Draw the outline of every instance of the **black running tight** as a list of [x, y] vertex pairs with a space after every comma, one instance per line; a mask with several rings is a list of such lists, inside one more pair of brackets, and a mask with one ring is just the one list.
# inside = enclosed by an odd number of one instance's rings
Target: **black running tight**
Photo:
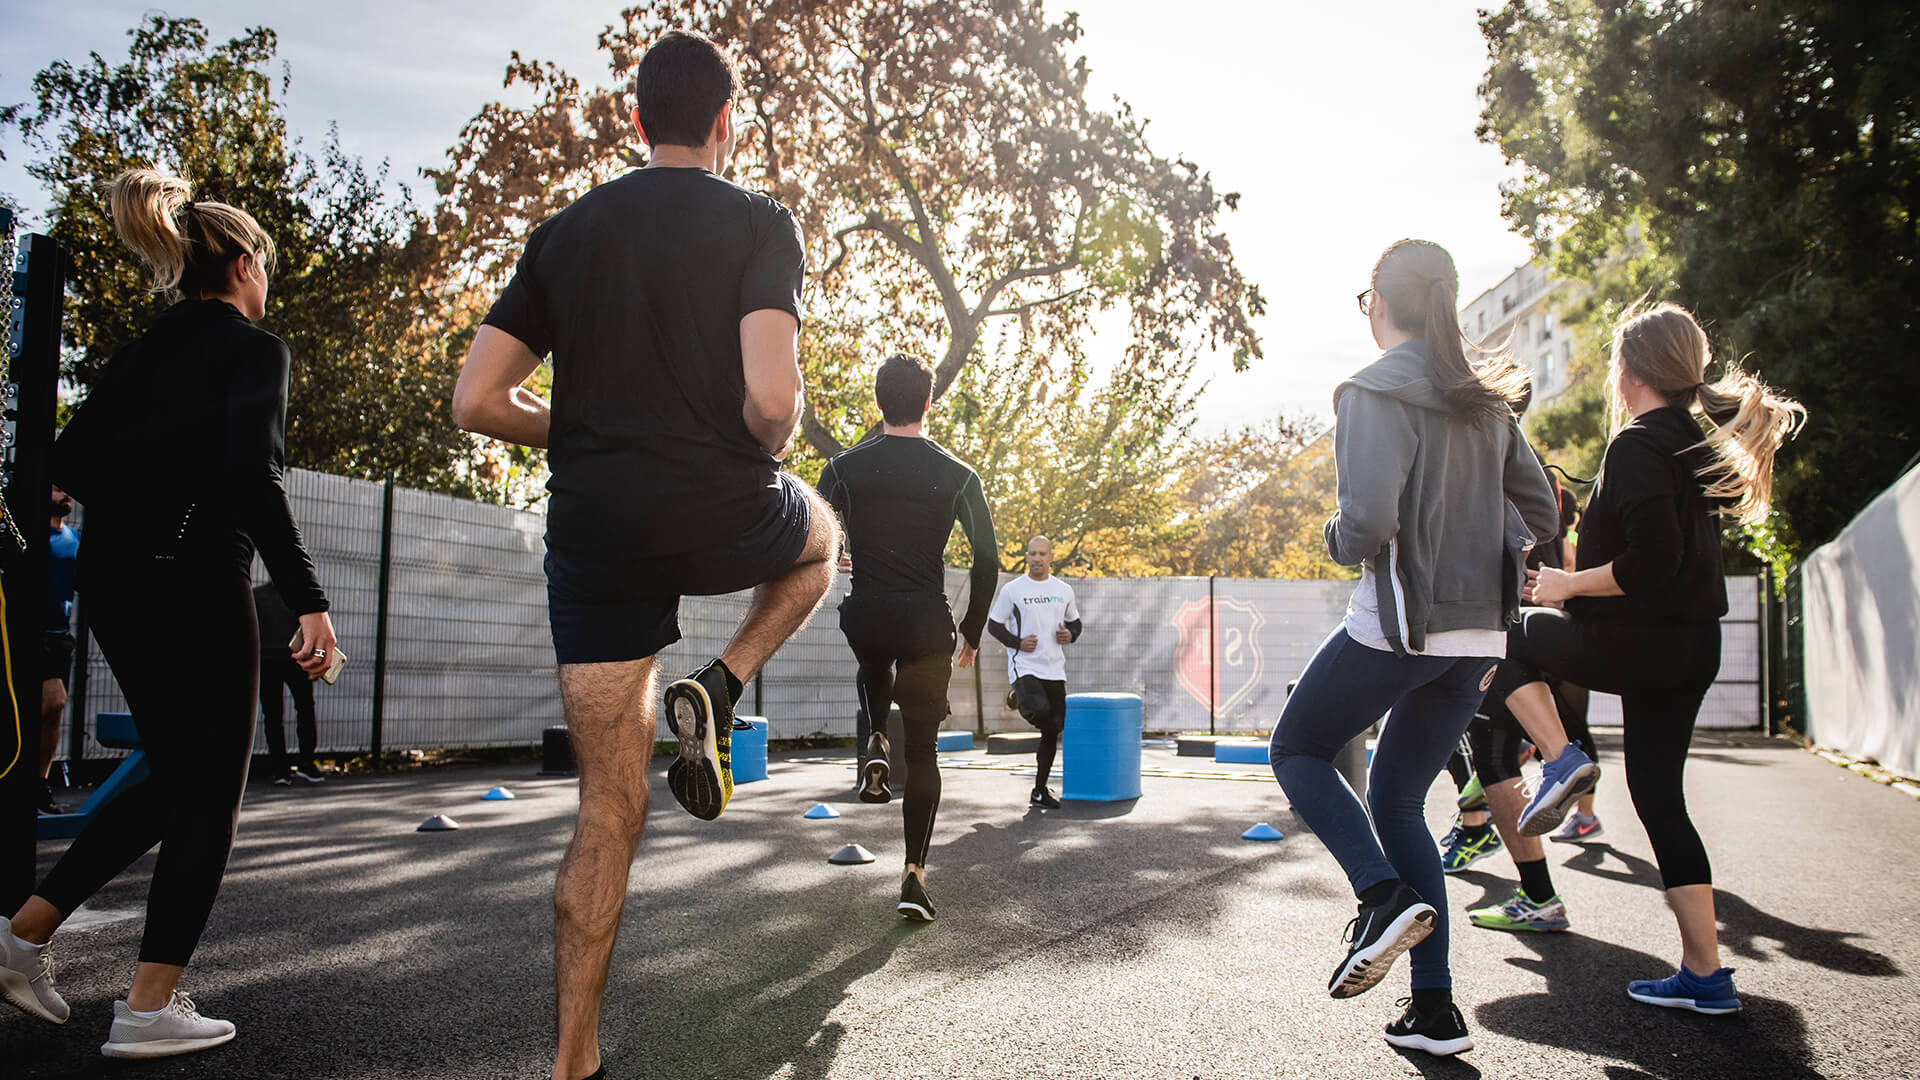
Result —
[[1022, 676], [1016, 679], [1013, 687], [1017, 706], [1023, 717], [1041, 733], [1041, 742], [1036, 751], [1036, 791], [1047, 787], [1064, 728], [1066, 705], [1065, 680], [1047, 680], [1032, 676]]
[[1590, 690], [1619, 694], [1622, 704], [1626, 781], [1637, 812], [1647, 832], [1666, 888], [1712, 883], [1709, 859], [1686, 810], [1683, 774], [1691, 736], [1702, 700], [1717, 674], [1720, 662], [1720, 629], [1717, 622], [1674, 624], [1617, 624], [1578, 619], [1556, 609], [1528, 608], [1508, 636], [1508, 659], [1501, 663], [1492, 690], [1503, 698], [1549, 672]]
[[947, 715], [955, 629], [945, 595], [851, 593], [840, 606], [841, 626], [858, 663], [857, 679], [861, 703], [875, 731], [884, 732], [891, 703], [899, 702], [905, 733], [904, 760], [906, 779], [902, 809], [905, 835], [905, 863], [925, 867], [941, 795], [941, 780], [937, 760], [938, 729]]
[[256, 618], [247, 571], [224, 566], [172, 567], [154, 560], [135, 573], [116, 574], [98, 564], [82, 569], [91, 628], [122, 689], [145, 749], [150, 775], [101, 809], [50, 871], [36, 892], [66, 916], [158, 843], [160, 848], [151, 879], [140, 962], [186, 966], [205, 927], [229, 858], [253, 745], [259, 648]]

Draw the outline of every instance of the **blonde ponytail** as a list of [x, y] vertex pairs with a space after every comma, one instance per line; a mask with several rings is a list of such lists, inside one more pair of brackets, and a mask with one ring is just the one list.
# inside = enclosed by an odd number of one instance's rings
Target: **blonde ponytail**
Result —
[[248, 212], [221, 202], [192, 202], [192, 187], [185, 179], [153, 169], [129, 169], [113, 179], [109, 193], [110, 213], [121, 241], [147, 263], [153, 273], [152, 292], [165, 295], [170, 300], [222, 292], [228, 287], [227, 262], [243, 254], [254, 254], [264, 273], [271, 273], [276, 254], [273, 242]]
[[[1746, 524], [1756, 524], [1766, 518], [1770, 507], [1773, 463], [1776, 451], [1807, 419], [1804, 407], [1766, 385], [1761, 379], [1729, 363], [1724, 377], [1710, 384], [1703, 380], [1712, 355], [1707, 336], [1689, 311], [1669, 303], [1633, 305], [1613, 335], [1614, 365], [1664, 396], [1670, 405], [1703, 413], [1714, 427], [1701, 444], [1714, 450], [1713, 460], [1695, 472], [1705, 482], [1704, 495], [1731, 503], [1723, 512]], [[1616, 431], [1625, 421], [1616, 381], [1610, 388]]]

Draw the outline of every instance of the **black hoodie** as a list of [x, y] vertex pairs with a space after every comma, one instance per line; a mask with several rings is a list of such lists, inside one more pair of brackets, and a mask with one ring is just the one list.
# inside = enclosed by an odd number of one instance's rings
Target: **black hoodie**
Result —
[[1691, 623], [1716, 621], [1728, 612], [1720, 545], [1720, 523], [1713, 511], [1725, 503], [1707, 498], [1696, 470], [1713, 462], [1715, 451], [1703, 445], [1703, 433], [1690, 412], [1672, 406], [1643, 412], [1609, 442], [1601, 472], [1579, 530], [1577, 567], [1590, 570], [1612, 562], [1614, 579], [1626, 595], [1615, 597], [1578, 597], [1567, 600], [1566, 611], [1581, 618], [1608, 622]]

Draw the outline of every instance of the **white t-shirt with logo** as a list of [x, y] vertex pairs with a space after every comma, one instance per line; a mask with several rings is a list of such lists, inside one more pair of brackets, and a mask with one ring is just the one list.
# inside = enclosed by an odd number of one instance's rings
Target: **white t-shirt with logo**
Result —
[[1065, 653], [1056, 633], [1066, 622], [1081, 619], [1071, 587], [1060, 578], [1050, 575], [1045, 580], [1035, 580], [1029, 575], [1023, 574], [1004, 585], [996, 598], [988, 617], [1005, 626], [1018, 637], [1035, 636], [1039, 639], [1033, 653], [1009, 648], [1009, 680], [1028, 675], [1045, 680], [1065, 680]]

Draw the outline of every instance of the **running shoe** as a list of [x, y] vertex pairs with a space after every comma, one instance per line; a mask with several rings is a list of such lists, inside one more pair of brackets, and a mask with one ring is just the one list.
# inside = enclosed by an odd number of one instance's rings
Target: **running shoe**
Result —
[[1486, 793], [1477, 773], [1471, 777], [1466, 785], [1461, 788], [1457, 803], [1458, 809], [1462, 811], [1478, 811], [1488, 809]]
[[870, 738], [867, 750], [868, 758], [861, 769], [862, 783], [857, 796], [862, 802], [881, 804], [891, 801], [889, 751], [887, 740], [881, 732], [875, 732]]
[[897, 911], [901, 917], [914, 921], [929, 922], [935, 920], [935, 911], [923, 884], [917, 875], [909, 873], [901, 885], [899, 901], [897, 905]]
[[70, 1013], [68, 1005], [55, 990], [50, 944], [35, 946], [17, 939], [12, 932], [10, 917], [0, 917], [0, 993], [7, 1002], [35, 1016], [53, 1023], [65, 1023]]
[[270, 783], [275, 786], [290, 786], [292, 783], [292, 773], [288, 772], [275, 776]]
[[1347, 955], [1330, 980], [1328, 993], [1336, 999], [1356, 996], [1370, 989], [1384, 977], [1397, 957], [1426, 937], [1434, 927], [1437, 911], [1410, 887], [1401, 882], [1386, 901], [1376, 904], [1361, 903], [1343, 938], [1349, 945]]
[[58, 815], [62, 812], [55, 801], [53, 790], [50, 783], [44, 780], [40, 784], [40, 791], [37, 803], [37, 812], [41, 815]]
[[1030, 806], [1052, 809], [1060, 808], [1061, 804], [1047, 787], [1036, 787], [1030, 795]]
[[1521, 890], [1516, 890], [1512, 897], [1502, 905], [1469, 910], [1468, 915], [1471, 924], [1483, 928], [1514, 932], [1551, 932], [1568, 930], [1570, 924], [1563, 901], [1557, 894], [1545, 902], [1535, 903]]
[[1544, 763], [1538, 788], [1520, 816], [1518, 826], [1521, 833], [1528, 836], [1543, 836], [1558, 826], [1579, 797], [1592, 790], [1597, 783], [1600, 769], [1577, 745], [1568, 744], [1557, 759]]
[[1500, 852], [1504, 848], [1497, 832], [1491, 825], [1474, 828], [1460, 827], [1453, 833], [1442, 854], [1442, 867], [1444, 872], [1449, 874], [1462, 872], [1477, 861]]
[[155, 1017], [137, 1017], [124, 1000], [116, 1001], [109, 1039], [101, 1048], [102, 1054], [111, 1058], [136, 1059], [179, 1055], [217, 1046], [234, 1039], [236, 1028], [231, 1022], [202, 1016], [184, 992], [175, 991], [168, 1005]]
[[1392, 1046], [1407, 1049], [1417, 1049], [1436, 1056], [1449, 1056], [1472, 1050], [1474, 1046], [1457, 1006], [1450, 1004], [1446, 1011], [1427, 1016], [1420, 1015], [1413, 1005], [1411, 996], [1395, 1002], [1405, 1008], [1403, 1015], [1385, 1028], [1385, 1039]]
[[1567, 817], [1563, 825], [1548, 837], [1552, 841], [1566, 843], [1586, 843], [1600, 838], [1605, 833], [1597, 816], [1582, 814], [1577, 811]]
[[1005, 703], [1008, 710], [1018, 711], [1018, 703], [1017, 694], [1014, 688], [1010, 687], [1006, 694]]
[[309, 784], [315, 784], [323, 782], [324, 776], [320, 767], [317, 763], [309, 762], [297, 766], [293, 773], [293, 777]]
[[1439, 839], [1438, 844], [1443, 851], [1451, 846], [1458, 837], [1463, 827], [1460, 816], [1456, 815], [1452, 825], [1447, 833]]
[[1672, 976], [1657, 980], [1638, 980], [1630, 982], [1627, 991], [1629, 997], [1639, 1002], [1666, 1007], [1684, 1009], [1710, 1015], [1728, 1014], [1740, 1011], [1742, 1006], [1735, 992], [1732, 976], [1733, 968], [1722, 968], [1706, 978], [1696, 975], [1683, 966]]
[[730, 766], [731, 733], [735, 726], [725, 673], [717, 659], [691, 675], [670, 684], [664, 693], [665, 709], [680, 748], [668, 771], [669, 786], [678, 802], [692, 815], [703, 820], [715, 820], [725, 809], [731, 797], [733, 785]]

